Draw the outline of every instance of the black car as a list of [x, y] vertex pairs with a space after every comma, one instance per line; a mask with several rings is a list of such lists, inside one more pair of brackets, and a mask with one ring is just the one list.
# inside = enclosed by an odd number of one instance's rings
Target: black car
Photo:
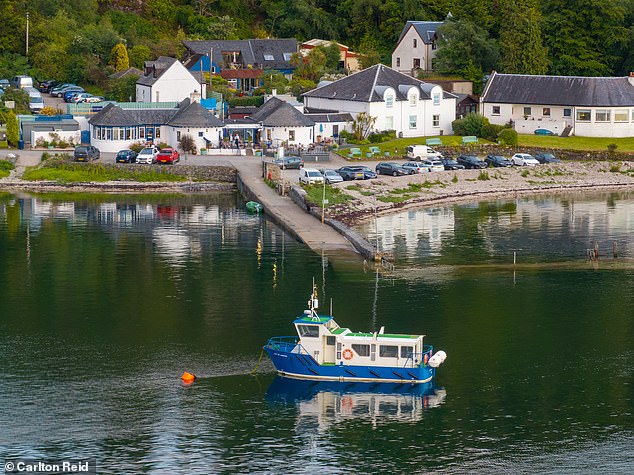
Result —
[[488, 166], [487, 162], [480, 160], [477, 156], [473, 155], [460, 155], [457, 159], [458, 163], [463, 165], [467, 169], [478, 169], [487, 168]]
[[50, 89], [58, 85], [58, 81], [50, 80], [47, 80], [40, 82], [38, 86], [39, 91], [47, 93], [51, 90]]
[[460, 164], [455, 160], [451, 158], [446, 158], [448, 159], [442, 159], [441, 161], [443, 165], [445, 170], [461, 170], [465, 169], [465, 166]]
[[275, 160], [274, 163], [283, 168], [288, 169], [299, 169], [304, 166], [304, 162], [301, 157], [293, 156], [288, 156], [283, 158]]
[[359, 169], [363, 172], [364, 176], [364, 180], [377, 178], [377, 174], [368, 167], [366, 166], [357, 166], [353, 167]]
[[137, 152], [136, 152], [132, 150], [122, 150], [117, 153], [116, 158], [116, 162], [119, 163], [136, 163]]
[[497, 155], [487, 155], [486, 160], [490, 167], [508, 167], [513, 165], [513, 162], [509, 159], [503, 156]]
[[381, 162], [376, 165], [376, 173], [379, 174], [398, 176], [406, 175], [410, 174], [410, 170], [407, 169], [400, 165], [396, 163], [390, 162]]
[[75, 148], [74, 155], [74, 161], [79, 161], [86, 162], [99, 159], [100, 155], [100, 151], [96, 147], [89, 145], [83, 145]]
[[533, 154], [533, 157], [543, 164], [550, 163], [559, 163], [562, 161], [553, 155], [554, 154], [542, 152], [538, 152]]

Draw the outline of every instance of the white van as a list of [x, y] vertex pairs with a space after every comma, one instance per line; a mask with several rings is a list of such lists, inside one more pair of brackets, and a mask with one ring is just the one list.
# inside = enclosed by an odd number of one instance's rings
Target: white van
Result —
[[300, 169], [299, 179], [300, 183], [308, 184], [309, 185], [324, 184], [324, 178], [320, 171], [316, 169], [308, 168]]
[[29, 107], [32, 112], [37, 113], [41, 111], [44, 106], [43, 98], [41, 94], [38, 90], [33, 87], [26, 87], [22, 90], [28, 94], [30, 99], [29, 102]]
[[22, 89], [26, 87], [33, 87], [33, 80], [31, 77], [22, 75], [17, 75], [19, 76], [14, 76], [11, 81], [11, 84], [16, 88]]
[[442, 158], [441, 154], [430, 147], [426, 145], [412, 145], [407, 147], [407, 157], [419, 161], [423, 159], [434, 158]]

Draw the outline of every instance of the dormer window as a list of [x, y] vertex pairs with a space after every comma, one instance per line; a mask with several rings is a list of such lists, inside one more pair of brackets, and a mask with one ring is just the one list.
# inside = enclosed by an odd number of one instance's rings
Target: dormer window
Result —
[[284, 60], [286, 61], [290, 61], [292, 56], [292, 53], [284, 53]]
[[263, 56], [265, 61], [273, 61], [274, 59], [274, 58], [273, 54], [266, 54], [266, 52]]
[[391, 95], [387, 95], [385, 98], [386, 108], [391, 108], [393, 107], [393, 103], [394, 97]]
[[416, 106], [417, 104], [417, 96], [415, 93], [411, 93], [409, 96], [409, 105], [412, 106]]
[[440, 93], [434, 93], [433, 96], [433, 105], [436, 106], [440, 105], [440, 101], [441, 97]]

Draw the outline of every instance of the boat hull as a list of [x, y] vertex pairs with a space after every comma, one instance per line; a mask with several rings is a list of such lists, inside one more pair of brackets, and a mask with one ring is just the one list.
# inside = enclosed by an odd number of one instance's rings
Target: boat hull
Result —
[[294, 352], [288, 352], [266, 346], [264, 348], [267, 352], [275, 368], [280, 375], [293, 378], [321, 381], [360, 382], [405, 383], [421, 384], [431, 382], [435, 376], [435, 369], [423, 364], [412, 368], [340, 364], [320, 365], [310, 355]]

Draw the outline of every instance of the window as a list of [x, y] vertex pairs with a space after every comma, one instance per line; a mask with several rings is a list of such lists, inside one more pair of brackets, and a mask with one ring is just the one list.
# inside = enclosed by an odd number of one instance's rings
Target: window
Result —
[[393, 116], [387, 116], [385, 119], [385, 130], [393, 130]]
[[352, 349], [360, 356], [366, 357], [370, 355], [370, 345], [364, 344], [352, 344]]
[[409, 128], [412, 129], [416, 129], [417, 127], [417, 117], [416, 115], [413, 115], [409, 116]]
[[432, 43], [432, 50], [436, 50], [437, 48], [437, 44], [434, 40]]
[[440, 93], [437, 93], [433, 94], [433, 105], [436, 106], [440, 105], [440, 101], [441, 97]]
[[141, 127], [140, 129], [139, 127], [139, 138], [144, 139], [145, 137], [145, 127]]
[[413, 352], [413, 347], [411, 346], [401, 346], [400, 349], [400, 357], [403, 358], [408, 358], [412, 356]]
[[542, 115], [545, 117], [550, 117], [551, 113], [551, 109], [549, 108], [543, 108]]
[[179, 141], [180, 143], [181, 137], [181, 131], [177, 131], [176, 135], [177, 141]]
[[420, 58], [414, 58], [413, 61], [413, 68], [417, 69], [420, 68]]
[[204, 133], [203, 131], [199, 131], [198, 133], [198, 137], [203, 137]]
[[393, 107], [393, 103], [394, 97], [391, 95], [387, 95], [385, 99], [386, 103], [386, 108], [391, 108]]
[[413, 48], [417, 48], [417, 40], [415, 37], [413, 40]]
[[433, 115], [432, 118], [432, 123], [433, 127], [439, 127], [440, 125], [440, 116], [438, 115]]
[[412, 106], [416, 106], [417, 102], [417, 95], [414, 93], [413, 93], [409, 95], [409, 105]]
[[284, 60], [286, 61], [290, 61], [291, 59], [292, 53], [285, 53], [283, 54], [284, 56]]
[[628, 122], [628, 110], [626, 109], [616, 109], [614, 112], [614, 122]]
[[304, 337], [315, 338], [319, 336], [319, 329], [317, 325], [298, 325], [298, 329], [300, 336], [300, 337]]
[[161, 131], [160, 127], [156, 127], [155, 132], [155, 136], [156, 138], [160, 138], [160, 131]]
[[327, 336], [326, 339], [326, 345], [330, 346], [334, 346], [336, 342], [336, 337], [332, 336]]
[[598, 122], [610, 122], [611, 118], [611, 111], [607, 109], [597, 109], [595, 112], [595, 121]]
[[272, 61], [274, 60], [274, 56], [273, 55], [269, 53], [265, 53], [263, 56], [265, 61]]
[[132, 135], [132, 128], [128, 127], [127, 126], [125, 130], [126, 136], [126, 140], [131, 140], [133, 138]]
[[492, 115], [500, 115], [500, 106], [492, 106]]
[[591, 112], [590, 110], [582, 109], [578, 109], [576, 112], [576, 120], [580, 122], [590, 122], [591, 120]]
[[571, 117], [572, 115], [572, 109], [568, 108], [564, 108], [563, 112], [563, 116], [566, 117]]
[[398, 346], [386, 345], [379, 345], [379, 356], [382, 357], [394, 358], [398, 356]]
[[530, 116], [532, 111], [531, 108], [532, 107], [524, 107], [524, 111], [523, 115], [526, 116]]
[[289, 130], [288, 135], [289, 142], [290, 141], [295, 141], [295, 130]]
[[396, 60], [396, 66], [399, 67], [400, 67], [401, 63], [400, 57], [397, 57]]

